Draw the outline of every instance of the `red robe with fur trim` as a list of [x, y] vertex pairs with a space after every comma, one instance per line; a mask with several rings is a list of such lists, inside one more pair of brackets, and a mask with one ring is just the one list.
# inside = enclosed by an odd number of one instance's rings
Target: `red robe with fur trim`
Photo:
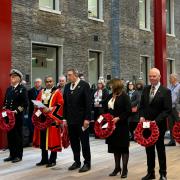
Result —
[[[61, 151], [62, 149], [62, 145], [61, 130], [60, 125], [62, 124], [63, 110], [64, 100], [63, 102], [63, 97], [59, 89], [53, 91], [50, 98], [49, 103], [49, 108], [53, 106], [53, 110], [51, 112], [51, 117], [55, 120], [56, 124], [57, 125], [53, 125], [46, 129], [46, 150], [55, 151]], [[38, 130], [35, 126], [34, 130], [33, 145], [35, 147], [40, 147], [40, 130]], [[38, 96], [36, 100], [42, 101], [43, 103], [42, 96], [44, 89], [42, 89]]]

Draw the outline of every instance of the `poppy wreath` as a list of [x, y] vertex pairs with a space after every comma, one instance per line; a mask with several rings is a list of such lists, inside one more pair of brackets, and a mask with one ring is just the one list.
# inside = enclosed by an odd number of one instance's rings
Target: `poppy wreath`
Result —
[[62, 135], [62, 145], [65, 149], [69, 147], [70, 143], [69, 137], [67, 124], [63, 122], [63, 126]]
[[173, 127], [172, 134], [174, 138], [176, 141], [177, 142], [180, 144], [180, 121], [179, 121], [175, 122], [175, 123]]
[[[109, 113], [105, 114], [100, 115], [96, 122], [95, 121], [94, 129], [96, 136], [102, 139], [104, 139], [110, 136], [113, 132], [115, 128], [115, 123], [111, 120], [113, 120], [113, 116]], [[107, 122], [107, 128], [103, 128], [103, 124], [104, 126]]]
[[145, 147], [148, 147], [154, 145], [158, 139], [159, 135], [159, 129], [156, 123], [157, 122], [151, 121], [144, 121], [146, 122], [150, 122], [150, 128], [148, 128], [148, 129], [150, 132], [150, 136], [148, 137], [144, 137], [144, 133], [146, 129], [147, 130], [147, 128], [143, 128], [143, 122], [139, 122], [136, 128], [134, 133], [135, 141], [139, 144]]
[[[50, 117], [49, 113], [45, 113], [43, 112], [43, 108], [35, 108], [35, 109], [32, 116], [32, 121], [34, 125], [36, 128], [41, 130], [46, 129], [54, 122], [54, 119]], [[39, 115], [37, 115], [37, 113], [38, 109], [41, 114]], [[44, 122], [43, 120], [44, 118]]]
[[[15, 115], [13, 111], [6, 109], [4, 110], [0, 110], [0, 129], [1, 129], [6, 132], [10, 131], [14, 126], [15, 124]], [[4, 112], [6, 115], [3, 115]]]

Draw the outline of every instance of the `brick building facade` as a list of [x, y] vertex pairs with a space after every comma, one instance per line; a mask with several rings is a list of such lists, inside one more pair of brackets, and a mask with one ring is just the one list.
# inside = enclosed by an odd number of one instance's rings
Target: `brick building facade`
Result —
[[[58, 75], [65, 73], [68, 68], [74, 67], [84, 74], [86, 79], [91, 83], [96, 83], [99, 76], [110, 77], [117, 76], [126, 80], [135, 80], [141, 77], [146, 81], [148, 69], [153, 66], [154, 56], [153, 43], [154, 45], [153, 32], [153, 0], [92, 0], [80, 0], [76, 1], [70, 0], [13, 0], [12, 11], [13, 42], [12, 53], [12, 66], [22, 71], [29, 86], [35, 77], [43, 77], [48, 74], [52, 75], [57, 79]], [[180, 64], [180, 0], [167, 0], [170, 4], [170, 12], [168, 17], [170, 21], [171, 32], [167, 36], [167, 48], [168, 72], [175, 72], [179, 74]], [[143, 20], [143, 10], [145, 13], [145, 17]], [[97, 3], [95, 7], [94, 1]]]

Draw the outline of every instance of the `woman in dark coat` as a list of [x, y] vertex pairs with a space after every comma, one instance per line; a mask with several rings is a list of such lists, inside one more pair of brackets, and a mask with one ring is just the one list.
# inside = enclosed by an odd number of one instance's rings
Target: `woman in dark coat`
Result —
[[136, 128], [139, 121], [139, 117], [138, 108], [140, 101], [141, 94], [140, 94], [138, 90], [137, 91], [135, 85], [131, 82], [130, 81], [127, 85], [127, 95], [128, 95], [130, 99], [132, 112], [131, 115], [128, 120], [129, 122], [129, 127], [131, 135], [131, 140], [134, 141], [134, 131]]
[[[129, 156], [129, 133], [128, 122], [128, 118], [131, 112], [131, 107], [130, 100], [128, 96], [124, 91], [123, 93], [123, 85], [122, 81], [118, 79], [114, 79], [111, 84], [113, 93], [108, 97], [104, 105], [105, 111], [111, 113], [114, 117], [113, 121], [115, 122], [116, 127], [112, 135], [110, 136], [106, 139], [106, 143], [108, 144], [108, 152], [114, 154], [115, 165], [115, 169], [114, 170], [109, 176], [116, 176], [119, 171], [121, 175], [121, 178], [126, 178], [127, 176], [128, 170], [127, 168]], [[121, 173], [121, 165], [120, 167], [121, 156], [123, 165], [122, 174]]]

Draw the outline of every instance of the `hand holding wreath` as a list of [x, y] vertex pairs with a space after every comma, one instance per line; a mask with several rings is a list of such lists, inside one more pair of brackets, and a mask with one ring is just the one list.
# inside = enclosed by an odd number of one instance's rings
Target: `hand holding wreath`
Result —
[[107, 113], [108, 114], [103, 114], [99, 116], [99, 117], [95, 123], [94, 129], [95, 131], [96, 136], [103, 139], [109, 137], [113, 132], [115, 128], [115, 122], [113, 120], [113, 116], [111, 114]]
[[175, 122], [175, 123], [173, 127], [172, 134], [176, 142], [178, 142], [180, 145], [180, 121], [179, 121]]
[[[151, 146], [155, 144], [159, 137], [159, 129], [155, 121], [149, 121], [147, 120], [143, 121], [141, 120], [138, 124], [136, 129], [135, 130], [134, 136], [137, 143], [143, 146], [147, 147]], [[150, 127], [148, 128], [143, 128], [143, 124], [144, 122], [148, 122], [150, 123]], [[146, 135], [149, 134], [148, 136]]]
[[7, 109], [2, 109], [4, 110], [0, 110], [0, 129], [1, 129], [6, 132], [10, 131], [14, 126], [15, 124], [15, 114], [14, 112]]
[[48, 128], [54, 121], [54, 119], [50, 117], [49, 113], [51, 112], [46, 110], [44, 112], [44, 108], [35, 108], [33, 113], [32, 120], [33, 123], [35, 127], [41, 130], [44, 129]]

